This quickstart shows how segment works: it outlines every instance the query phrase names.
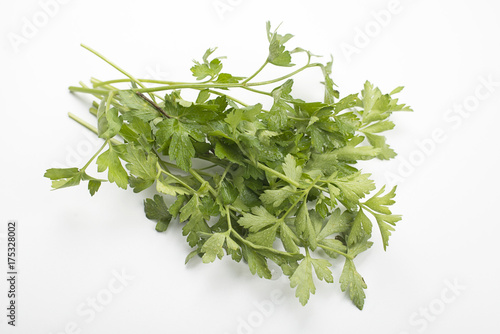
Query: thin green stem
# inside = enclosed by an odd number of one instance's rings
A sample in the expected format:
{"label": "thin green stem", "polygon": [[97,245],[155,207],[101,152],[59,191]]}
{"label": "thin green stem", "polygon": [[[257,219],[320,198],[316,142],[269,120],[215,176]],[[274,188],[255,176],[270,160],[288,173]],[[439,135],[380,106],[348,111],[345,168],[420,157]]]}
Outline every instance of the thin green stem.
{"label": "thin green stem", "polygon": [[277,250],[273,248],[268,247],[255,244],[242,237],[242,236],[233,229],[231,229],[231,231],[236,237],[239,240],[248,246],[254,249],[263,250],[271,252],[277,254],[288,257],[294,256],[301,255],[300,253],[290,253]]}
{"label": "thin green stem", "polygon": [[[75,115],[70,112],[68,114],[69,117],[78,123],[91,131],[97,135],[98,133],[98,129],[94,126]],[[122,143],[114,138],[112,139],[111,140],[112,144],[118,145]]]}
{"label": "thin green stem", "polygon": [[292,204],[279,220],[282,222],[284,222],[286,218],[300,201],[305,197],[307,198],[308,193],[304,193]]}
{"label": "thin green stem", "polygon": [[253,74],[247,78],[242,82],[242,84],[246,84],[248,82],[260,73],[265,67],[268,63],[268,62],[267,58],[266,60],[258,70]]}
{"label": "thin green stem", "polygon": [[222,176],[221,177],[221,178],[218,185],[219,189],[221,187],[222,183],[224,180],[232,165],[233,164],[228,164],[228,165],[225,169]]}
{"label": "thin green stem", "polygon": [[72,92],[76,92],[89,93],[87,94],[106,96],[109,94],[110,94],[111,90],[96,89],[83,87],[74,86],[70,86],[68,89]]}
{"label": "thin green stem", "polygon": [[91,158],[85,165],[81,170],[85,171],[86,169],[90,164],[101,152],[108,144],[109,142],[109,140],[106,140],[100,148]]}
{"label": "thin green stem", "polygon": [[[94,85],[94,87],[106,86],[107,85],[118,83],[124,83],[132,81],[133,80],[124,78],[122,79],[117,79],[104,81],[96,82]],[[137,79],[141,82],[145,83],[166,84],[177,84],[180,82],[169,81],[165,81],[150,79]]]}
{"label": "thin green stem", "polygon": [[335,249],[329,247],[324,245],[319,244],[318,246],[325,250],[331,251],[343,256],[349,259],[352,259],[352,256],[348,255],[348,254]]}
{"label": "thin green stem", "polygon": [[209,169],[216,167],[220,167],[219,165],[215,164],[211,164],[211,165],[196,169],[198,172],[199,173],[204,170]]}
{"label": "thin green stem", "polygon": [[[128,77],[139,86],[143,88],[146,88],[141,82],[132,75],[120,67],[109,60],[101,54],[95,50],[83,44],[81,44],[81,46],[100,58],[106,62],[114,68],[123,74]],[[155,98],[153,94],[149,94],[153,101],[155,101]]]}
{"label": "thin green stem", "polygon": [[123,69],[109,60],[101,54],[98,52],[87,46],[83,44],[81,44],[81,46],[100,58],[106,62],[120,72],[129,78],[138,85],[143,88],[145,88],[145,86],[138,80],[133,76]]}
{"label": "thin green stem", "polygon": [[263,95],[270,96],[271,96],[273,95],[269,92],[267,92],[263,91],[248,87],[249,86],[242,86],[244,87],[240,87],[242,88],[249,91]]}
{"label": "thin green stem", "polygon": [[113,97],[114,99],[115,92],[113,91],[108,95],[106,103],[106,113],[108,112],[112,103]]}
{"label": "thin green stem", "polygon": [[159,168],[162,173],[172,178],[177,182],[192,192],[193,194],[196,193],[196,190],[192,188],[187,184],[183,181],[173,174],[161,168],[160,164],[158,162],[157,167]]}
{"label": "thin green stem", "polygon": [[206,180],[201,177],[197,171],[190,167],[189,172],[202,184],[206,183],[210,192],[214,197],[215,198],[217,198],[217,193],[210,184]]}
{"label": "thin green stem", "polygon": [[270,80],[253,83],[249,83],[246,85],[251,86],[259,86],[266,85],[282,81],[287,79],[293,76],[310,67],[312,67],[308,60],[307,64],[300,68],[288,74],[281,77]]}
{"label": "thin green stem", "polygon": [[[289,178],[285,175],[259,162],[257,162],[257,167],[266,171],[270,173],[275,175],[281,179],[294,186],[298,188],[298,187],[302,186],[299,183]],[[245,158],[245,162],[252,163],[250,160],[246,159]]]}

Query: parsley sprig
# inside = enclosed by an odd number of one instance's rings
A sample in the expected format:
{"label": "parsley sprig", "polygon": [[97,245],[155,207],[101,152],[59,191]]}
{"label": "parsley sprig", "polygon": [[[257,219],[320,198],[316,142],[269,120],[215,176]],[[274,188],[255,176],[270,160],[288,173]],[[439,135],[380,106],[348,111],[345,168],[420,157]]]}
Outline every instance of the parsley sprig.
{"label": "parsley sprig", "polygon": [[[75,186],[86,180],[91,196],[98,191],[102,182],[115,183],[118,187],[139,192],[154,186],[158,194],[144,202],[146,217],[157,222],[156,231],[165,231],[173,219],[183,224],[182,232],[193,249],[185,261],[199,255],[205,264],[227,255],[237,262],[244,261],[252,273],[264,278],[271,278],[270,261],[280,266],[303,306],[315,292],[315,277],[329,283],[334,282],[330,268],[339,257],[345,260],[339,280],[342,291],[349,291],[350,298],[358,308],[363,309],[366,285],[354,263],[355,257],[372,246],[373,218],[381,234],[384,250],[388,245],[389,238],[401,216],[392,214],[389,206],[394,203],[395,187],[386,193],[384,187],[371,196],[376,187],[370,176],[354,167],[358,160],[389,159],[395,156],[382,133],[395,127],[389,117],[393,111],[412,111],[393,97],[402,86],[385,95],[367,80],[361,94],[352,94],[341,98],[331,77],[332,60],[325,64],[313,61],[318,57],[300,47],[288,51],[285,45],[293,36],[289,34],[281,35],[267,23],[269,54],[259,69],[249,76],[236,76],[223,72],[222,57],[212,57],[216,49],[207,50],[200,61],[195,61],[191,71],[197,82],[179,82],[136,78],[89,47],[83,46],[122,73],[124,78],[105,81],[91,79],[92,86],[69,87],[70,91],[91,94],[97,99],[89,110],[97,119],[97,126],[91,125],[71,113],[72,118],[98,135],[105,143],[82,168],[51,168],[45,173],[55,189]],[[324,101],[309,102],[292,97],[294,75],[312,68],[320,68],[324,90]],[[268,66],[293,67],[292,56],[298,53],[306,54],[306,64],[272,80],[258,81],[254,79]],[[261,104],[248,104],[231,95],[239,90],[246,90],[262,96],[270,106],[267,111]],[[85,171],[92,162],[96,162],[98,172],[107,172],[105,179],[91,176]],[[186,101],[180,94],[185,90],[199,91],[195,101]],[[165,204],[164,195],[176,198],[171,205]],[[115,85],[128,84],[129,88],[121,89]],[[261,88],[272,86],[270,91]]]}

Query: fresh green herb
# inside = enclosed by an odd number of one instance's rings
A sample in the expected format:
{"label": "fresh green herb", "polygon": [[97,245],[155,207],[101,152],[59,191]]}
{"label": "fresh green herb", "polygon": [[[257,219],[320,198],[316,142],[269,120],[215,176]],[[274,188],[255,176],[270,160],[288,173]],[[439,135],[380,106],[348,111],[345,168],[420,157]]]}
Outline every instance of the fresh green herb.
{"label": "fresh green herb", "polygon": [[[345,262],[339,280],[342,291],[348,291],[351,299],[359,309],[363,309],[366,285],[354,263],[356,256],[372,247],[373,218],[380,231],[384,249],[388,246],[389,238],[401,216],[392,214],[389,208],[394,202],[395,188],[387,192],[382,188],[374,195],[369,196],[376,187],[369,174],[363,173],[354,166],[358,160],[389,159],[396,155],[380,133],[393,129],[394,123],[388,119],[393,111],[412,111],[393,97],[402,86],[385,95],[368,81],[360,94],[347,95],[341,99],[331,78],[332,64],[315,62],[316,56],[300,47],[289,51],[285,45],[293,36],[272,31],[268,22],[269,54],[259,69],[250,76],[236,76],[223,72],[222,57],[212,58],[215,49],[208,49],[200,62],[196,61],[190,71],[198,81],[193,83],[137,79],[90,48],[83,46],[124,74],[126,78],[106,81],[91,80],[93,86],[70,87],[70,91],[91,94],[97,98],[90,110],[97,118],[97,128],[73,115],[69,115],[102,138],[105,143],[83,168],[48,169],[46,174],[55,189],[78,185],[82,181],[87,181],[91,196],[97,192],[102,182],[111,182],[124,189],[131,188],[137,193],[155,185],[158,194],[144,202],[146,216],[157,222],[156,231],[165,231],[172,219],[184,224],[182,231],[192,249],[186,260],[198,255],[205,264],[227,255],[238,262],[246,262],[252,274],[271,279],[270,261],[280,266],[302,304],[306,304],[316,289],[314,276],[329,283],[334,281],[330,268],[340,256]],[[324,88],[324,101],[309,102],[292,97],[293,76],[305,70],[319,68]],[[258,81],[253,80],[267,66],[293,67],[292,57],[299,53],[305,56],[305,65],[272,80]],[[268,108],[260,104],[249,105],[232,96],[232,91],[245,90],[261,95]],[[106,180],[89,176],[85,170],[95,160],[99,172],[107,172]],[[196,101],[187,101],[180,96],[184,90],[198,91]],[[162,195],[175,197],[174,203],[168,207]],[[123,90],[115,86],[124,83],[131,86]],[[271,90],[260,90],[259,86],[271,86]]]}

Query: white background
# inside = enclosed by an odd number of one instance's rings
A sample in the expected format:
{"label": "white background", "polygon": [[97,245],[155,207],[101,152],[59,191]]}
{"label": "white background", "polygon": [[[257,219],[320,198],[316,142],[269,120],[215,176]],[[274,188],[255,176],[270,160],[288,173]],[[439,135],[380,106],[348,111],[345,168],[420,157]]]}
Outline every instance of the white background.
{"label": "white background", "polygon": [[[19,220],[19,268],[18,327],[6,326],[7,283],[0,274],[0,333],[262,333],[471,333],[497,333],[500,329],[498,238],[500,232],[498,214],[500,153],[496,142],[500,99],[500,3],[492,0],[401,0],[391,7],[389,0],[325,1],[269,1],[231,0],[183,1],[117,1],[75,0],[48,7],[34,0],[2,1],[0,8],[0,37],[1,157],[0,171],[1,273],[6,273],[5,231],[8,219]],[[94,76],[104,80],[117,78],[121,75],[78,45],[85,42],[139,77],[190,80],[191,59],[199,58],[208,47],[218,46],[218,55],[226,55],[225,70],[238,75],[249,75],[264,61],[267,51],[266,20],[295,35],[289,46],[300,46],[321,55],[334,55],[333,77],[343,95],[359,92],[367,78],[386,92],[402,84],[406,87],[399,98],[412,106],[416,112],[394,115],[397,126],[387,139],[400,155],[390,162],[372,161],[364,167],[381,183],[399,184],[395,211],[404,215],[384,253],[379,235],[374,233],[375,247],[357,259],[357,267],[369,286],[364,311],[357,310],[338,286],[342,262],[334,267],[335,284],[317,283],[317,291],[305,308],[298,303],[286,277],[266,281],[251,275],[245,265],[223,260],[206,266],[196,259],[185,267],[184,258],[190,251],[176,223],[165,233],[154,232],[154,223],[144,218],[142,202],[151,192],[137,194],[106,185],[91,199],[85,186],[50,192],[50,182],[42,176],[47,167],[83,165],[100,143],[65,115],[70,111],[92,121],[87,112],[90,98],[71,95],[66,88]],[[321,99],[320,73],[297,78],[295,93],[305,99]],[[107,303],[93,315],[88,301],[98,296]],[[113,278],[120,272],[126,273],[124,285]],[[272,294],[283,295],[279,302],[270,302]],[[24,38],[20,44],[12,43],[13,38]],[[36,31],[25,27],[37,24]],[[111,283],[116,293],[108,292]]]}

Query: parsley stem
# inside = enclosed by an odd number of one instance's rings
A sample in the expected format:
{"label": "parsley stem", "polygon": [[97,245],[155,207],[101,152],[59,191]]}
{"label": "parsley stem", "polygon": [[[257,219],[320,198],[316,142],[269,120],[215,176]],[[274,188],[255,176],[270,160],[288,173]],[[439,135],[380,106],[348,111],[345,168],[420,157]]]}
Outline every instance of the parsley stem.
{"label": "parsley stem", "polygon": [[300,68],[286,75],[270,80],[253,83],[248,83],[248,86],[259,86],[266,85],[274,83],[285,80],[291,77],[312,66],[308,60],[307,64]]}
{"label": "parsley stem", "polygon": [[325,250],[331,251],[336,253],[340,255],[342,255],[347,258],[352,260],[354,258],[350,255],[347,255],[349,254],[337,250],[324,245],[319,244],[318,246]]}
{"label": "parsley stem", "polygon": [[226,207],[226,211],[228,218],[228,231],[236,236],[236,238],[245,244],[254,249],[266,250],[273,253],[283,255],[288,257],[292,256],[301,255],[303,254],[297,253],[289,253],[277,250],[276,249],[263,246],[252,243],[254,242],[249,241],[241,236],[237,231],[233,229],[230,220],[229,215],[230,217],[230,213],[229,209],[230,209],[236,212],[241,213],[241,210],[238,209],[230,205],[226,206],[224,207]]}
{"label": "parsley stem", "polygon": [[192,188],[187,184],[183,181],[173,174],[161,168],[160,164],[158,162],[157,167],[160,169],[161,173],[162,173],[172,178],[180,184],[189,190],[194,194],[196,193],[196,190]]}
{"label": "parsley stem", "polygon": [[192,168],[190,168],[189,171],[201,184],[207,183],[207,186],[210,192],[214,197],[215,198],[217,198],[217,193],[210,184],[206,180],[201,177],[197,171]]}
{"label": "parsley stem", "polygon": [[221,185],[230,169],[230,168],[232,165],[233,164],[228,164],[223,173],[219,182],[218,187],[220,188]]}
{"label": "parsley stem", "polygon": [[[142,83],[129,73],[120,67],[109,60],[101,54],[95,50],[83,44],[81,44],[81,46],[100,58],[106,62],[117,70],[123,74],[128,77],[139,86],[143,88],[146,88]],[[151,94],[150,95],[154,102],[154,96],[155,95]]]}
{"label": "parsley stem", "polygon": [[268,92],[263,91],[248,87],[249,86],[242,86],[244,87],[240,87],[242,88],[249,91],[260,94],[270,96],[272,96],[272,94]]}
{"label": "parsley stem", "polygon": [[96,89],[83,87],[71,86],[68,89],[72,92],[80,92],[84,93],[95,94],[99,95],[106,96],[112,91],[110,90]]}
{"label": "parsley stem", "polygon": [[283,222],[284,222],[286,218],[290,213],[296,206],[304,197],[305,194],[307,198],[307,194],[305,193],[303,193],[287,210],[279,220]]}
{"label": "parsley stem", "polygon": [[284,214],[280,219],[283,223],[286,218],[299,202],[303,199],[306,201],[307,201],[307,195],[308,197],[310,190],[316,185],[314,184],[318,181],[318,177],[317,179],[313,181],[313,182],[307,189],[303,190],[302,194],[290,207]]}
{"label": "parsley stem", "polygon": [[[89,130],[96,134],[98,134],[98,129],[94,126],[75,115],[70,112],[69,111],[68,116],[75,121]],[[117,145],[122,144],[121,142],[113,138],[114,139],[111,139],[112,144]]]}
{"label": "parsley stem", "polygon": [[263,250],[271,252],[277,254],[288,257],[292,257],[294,256],[301,255],[303,254],[297,253],[291,253],[285,252],[264,246],[255,244],[252,242],[244,238],[238,233],[233,229],[231,229],[231,231],[236,237],[239,240],[250,247],[254,249]]}
{"label": "parsley stem", "polygon": [[248,82],[260,73],[268,63],[268,59],[266,59],[266,60],[256,72],[247,78],[243,81],[242,80],[242,84],[246,84]]}
{"label": "parsley stem", "polygon": [[87,170],[86,169],[90,164],[101,152],[109,143],[109,140],[106,140],[100,148],[91,158],[81,169],[83,171]]}
{"label": "parsley stem", "polygon": [[[98,82],[94,84],[94,87],[97,87],[104,86],[116,83],[124,83],[129,82],[132,80],[130,79],[122,78],[124,79],[118,79],[103,81]],[[150,79],[137,79],[141,82],[147,83],[164,84],[170,85],[173,84],[178,84],[179,82],[170,81],[166,81]]]}
{"label": "parsley stem", "polygon": [[377,215],[377,213],[372,210],[366,205],[363,203],[359,203],[360,209],[360,210],[364,209],[369,212],[376,217]]}
{"label": "parsley stem", "polygon": [[[289,178],[285,175],[259,162],[257,162],[257,167],[266,171],[277,176],[281,179],[294,186],[298,188],[300,185],[299,183]],[[246,159],[244,160],[247,162],[252,163],[250,160]]]}

